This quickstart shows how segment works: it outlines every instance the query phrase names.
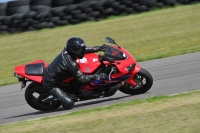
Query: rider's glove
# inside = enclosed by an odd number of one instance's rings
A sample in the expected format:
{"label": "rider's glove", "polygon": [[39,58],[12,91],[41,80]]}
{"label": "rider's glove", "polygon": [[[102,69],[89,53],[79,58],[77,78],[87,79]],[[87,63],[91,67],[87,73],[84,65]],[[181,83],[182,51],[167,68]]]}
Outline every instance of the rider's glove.
{"label": "rider's glove", "polygon": [[104,73],[100,73],[100,78],[103,79],[107,79],[108,77],[108,75]]}
{"label": "rider's glove", "polygon": [[101,74],[95,74],[94,77],[95,75],[95,80],[106,79],[108,78],[108,75],[104,73],[99,73]]}
{"label": "rider's glove", "polygon": [[98,51],[105,51],[105,49],[106,45],[104,43],[102,46],[98,46]]}

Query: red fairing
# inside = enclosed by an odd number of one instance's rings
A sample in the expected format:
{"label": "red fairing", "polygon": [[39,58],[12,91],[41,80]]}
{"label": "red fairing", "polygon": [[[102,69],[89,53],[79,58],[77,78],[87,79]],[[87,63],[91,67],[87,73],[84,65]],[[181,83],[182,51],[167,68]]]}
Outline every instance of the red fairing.
{"label": "red fairing", "polygon": [[99,56],[98,55],[94,53],[89,53],[91,54],[85,54],[85,56],[81,59],[77,59],[77,62],[81,71],[84,73],[89,74],[93,73],[101,64],[99,60]]}
{"label": "red fairing", "polygon": [[[81,59],[77,59],[76,61],[79,67],[79,68],[83,73],[88,74],[92,74],[101,64],[99,61],[99,56],[97,54],[91,53],[89,54],[85,54],[85,56]],[[75,79],[75,77],[71,77],[63,81],[64,83],[68,83],[73,80]]]}
{"label": "red fairing", "polygon": [[[115,60],[115,62],[114,63],[110,63],[106,61],[103,61],[105,65],[114,65],[118,68],[119,72],[120,73],[112,74],[111,73],[111,78],[116,79],[114,78],[118,78],[125,75],[130,74],[130,78],[128,80],[129,83],[134,86],[136,85],[136,82],[134,80],[134,76],[139,72],[141,68],[137,63],[133,56],[123,48],[119,48],[116,46],[114,46],[115,48],[120,50],[121,51],[125,54],[126,54],[127,58],[123,60]],[[92,88],[92,83],[90,83],[90,85],[87,85],[83,88],[86,90],[91,90],[95,89],[95,86],[98,88],[100,86],[95,85],[94,84]],[[135,66],[131,72],[129,72],[126,68],[130,66],[131,65],[135,65]],[[99,67],[98,64],[96,67]],[[90,54],[87,55],[90,56]],[[105,86],[105,85],[106,84],[102,85]],[[95,66],[93,67],[95,68]],[[100,85],[99,83],[98,85]]]}
{"label": "red fairing", "polygon": [[[123,60],[116,60],[115,62],[117,63],[115,63],[114,63],[116,67],[117,67],[120,72],[121,73],[113,74],[112,73],[111,78],[117,78],[124,75],[128,74],[128,72],[126,68],[133,64],[137,64],[137,63],[133,56],[127,51],[123,48],[121,48],[123,47],[119,48],[116,46],[112,46],[115,47],[117,49],[118,49],[127,55],[127,59]],[[111,63],[105,62],[103,63],[108,65]],[[118,63],[116,62],[120,62],[121,63]]]}
{"label": "red fairing", "polygon": [[140,71],[141,67],[138,65],[137,64],[132,72],[131,70],[130,78],[128,79],[128,83],[134,86],[136,85],[136,82],[133,80],[136,74]]}
{"label": "red fairing", "polygon": [[[114,63],[110,63],[106,61],[104,61],[104,64],[109,66],[110,65],[115,65],[119,71],[119,73],[113,74],[111,74],[111,78],[113,79],[118,78],[122,76],[126,75],[130,73],[131,76],[129,80],[128,80],[132,85],[136,85],[135,81],[132,78],[140,71],[140,67],[137,63],[133,56],[127,51],[123,48],[119,48],[116,46],[112,46],[115,48],[121,51],[125,54],[126,54],[127,58],[123,60],[115,60],[115,62]],[[82,59],[78,59],[76,60],[81,71],[86,74],[93,74],[101,65],[100,58],[99,60],[99,55],[95,53],[88,53],[90,54],[85,54],[85,55]],[[25,72],[25,66],[27,65],[23,65],[21,66],[16,66],[15,69],[15,73],[21,76],[30,80],[35,81],[41,83],[43,77],[41,76],[34,76],[26,75]],[[45,63],[45,67],[49,66],[48,65],[44,60],[37,60],[33,62],[28,63],[30,64],[43,63]],[[133,65],[135,65],[134,69],[130,72],[126,69],[131,65],[135,64]],[[75,77],[71,77],[67,79],[63,81],[63,82],[67,83],[73,80],[74,78]]]}
{"label": "red fairing", "polygon": [[[19,66],[17,66],[15,68],[15,73],[23,77],[37,82],[41,83],[43,77],[41,76],[34,76],[26,75],[25,72],[25,67],[27,64]],[[29,64],[33,64],[42,63],[46,64],[43,66],[46,67],[48,66],[48,62],[47,64],[44,60],[36,60],[36,61],[28,63]]]}

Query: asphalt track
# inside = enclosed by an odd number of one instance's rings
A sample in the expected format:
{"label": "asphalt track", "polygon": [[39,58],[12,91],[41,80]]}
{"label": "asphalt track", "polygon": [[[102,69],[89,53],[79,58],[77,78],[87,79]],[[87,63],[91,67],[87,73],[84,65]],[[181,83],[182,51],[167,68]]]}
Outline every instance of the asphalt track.
{"label": "asphalt track", "polygon": [[140,65],[151,73],[154,79],[154,83],[151,89],[147,93],[135,96],[126,95],[118,91],[115,95],[111,97],[98,99],[82,102],[75,104],[74,109],[70,110],[63,110],[61,107],[57,110],[50,112],[44,112],[38,111],[30,107],[26,102],[24,98],[24,90],[20,91],[20,84],[16,84],[4,86],[0,87],[0,125],[8,123],[38,118],[48,116],[80,110],[98,107],[105,106],[117,103],[125,102],[126,101],[130,101],[134,99],[139,99],[153,96],[166,95],[174,94],[178,93],[191,91],[196,90],[200,90],[200,52],[193,53],[177,56],[160,59],[153,60],[151,61],[139,62]]}

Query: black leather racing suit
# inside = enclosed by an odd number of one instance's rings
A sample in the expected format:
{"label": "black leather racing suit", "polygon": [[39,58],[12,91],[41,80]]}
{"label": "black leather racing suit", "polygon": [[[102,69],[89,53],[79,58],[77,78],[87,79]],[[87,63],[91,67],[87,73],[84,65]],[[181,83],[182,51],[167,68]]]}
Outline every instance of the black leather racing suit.
{"label": "black leather racing suit", "polygon": [[[45,89],[50,90],[57,86],[57,84],[58,84],[64,80],[72,76],[74,76],[79,82],[84,84],[92,81],[96,78],[95,77],[94,75],[86,75],[81,72],[77,65],[76,59],[74,59],[66,52],[65,47],[62,52],[52,61],[46,69],[44,69],[43,78],[43,84]],[[100,51],[100,47],[99,46],[95,46],[93,47],[86,47],[86,53],[91,53]]]}

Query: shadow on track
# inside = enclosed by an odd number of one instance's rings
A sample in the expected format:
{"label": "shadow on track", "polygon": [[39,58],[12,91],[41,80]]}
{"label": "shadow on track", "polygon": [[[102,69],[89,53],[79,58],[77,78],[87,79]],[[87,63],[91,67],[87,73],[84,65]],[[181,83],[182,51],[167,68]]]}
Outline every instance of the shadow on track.
{"label": "shadow on track", "polygon": [[55,112],[64,111],[75,111],[75,109],[79,109],[79,107],[81,111],[81,107],[86,106],[92,105],[95,104],[102,103],[110,101],[122,99],[128,97],[132,96],[130,95],[128,95],[126,96],[117,97],[113,98],[105,99],[105,98],[93,101],[90,101],[85,103],[81,103],[74,106],[74,109],[70,110],[66,110],[61,107],[56,110],[46,111],[39,111],[31,113],[24,114],[10,117],[4,118],[5,119],[10,119],[20,117],[30,116],[44,114]]}

